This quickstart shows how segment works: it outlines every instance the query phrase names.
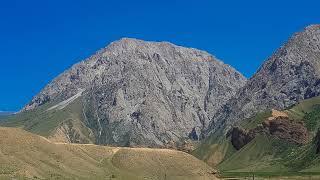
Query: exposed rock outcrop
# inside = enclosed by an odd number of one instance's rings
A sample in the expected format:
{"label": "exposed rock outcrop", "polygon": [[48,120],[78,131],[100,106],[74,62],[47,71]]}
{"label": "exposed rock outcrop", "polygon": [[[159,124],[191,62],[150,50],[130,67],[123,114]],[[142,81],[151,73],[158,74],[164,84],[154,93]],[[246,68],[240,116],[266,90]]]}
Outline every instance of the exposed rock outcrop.
{"label": "exposed rock outcrop", "polygon": [[237,151],[247,144],[252,140],[259,134],[263,133],[269,135],[285,140],[291,143],[300,144],[304,144],[308,143],[308,133],[307,129],[302,121],[291,120],[287,117],[282,116],[278,116],[271,119],[270,118],[266,120],[261,124],[260,124],[255,128],[248,130],[238,127],[233,128],[227,133],[227,137],[231,136],[231,143]]}
{"label": "exposed rock outcrop", "polygon": [[241,148],[247,144],[252,140],[254,139],[256,134],[251,131],[246,131],[246,130],[239,127],[234,127],[227,135],[227,137],[231,136],[231,142],[234,148],[237,150],[241,149]]}
{"label": "exposed rock outcrop", "polygon": [[280,117],[288,118],[289,117],[288,114],[282,111],[277,110],[273,109],[271,111],[271,116],[267,118],[269,119],[266,119],[270,121],[275,119],[277,118]]}
{"label": "exposed rock outcrop", "polygon": [[253,116],[254,115],[259,112],[263,112],[269,109],[275,108],[280,110],[291,106],[302,100],[320,95],[320,25],[311,25],[304,29],[305,30],[296,34],[282,47],[272,56],[267,60],[252,78],[248,81],[244,87],[240,89],[237,93],[225,106],[218,110],[214,117],[207,134],[211,132],[215,132],[219,129],[224,129],[228,130],[233,124],[237,122]]}
{"label": "exposed rock outcrop", "polygon": [[49,102],[61,102],[54,108],[62,108],[69,103],[76,97],[82,99],[84,119],[83,124],[92,132],[96,144],[110,144],[120,146],[148,146],[155,147],[160,146],[165,147],[172,142],[179,142],[188,139],[198,140],[208,126],[211,118],[236,92],[240,88],[245,84],[246,80],[239,72],[207,53],[199,50],[177,46],[166,42],[149,42],[133,39],[124,38],[111,44],[93,56],[73,66],[55,79],[49,84],[24,107],[24,111],[31,110]]}
{"label": "exposed rock outcrop", "polygon": [[279,117],[275,119],[270,121],[270,120],[265,121],[263,124],[264,127],[268,128],[270,134],[275,136],[281,139],[283,139],[293,143],[300,144],[306,144],[308,141],[308,131],[303,122],[302,121],[290,120],[289,118],[285,117]]}

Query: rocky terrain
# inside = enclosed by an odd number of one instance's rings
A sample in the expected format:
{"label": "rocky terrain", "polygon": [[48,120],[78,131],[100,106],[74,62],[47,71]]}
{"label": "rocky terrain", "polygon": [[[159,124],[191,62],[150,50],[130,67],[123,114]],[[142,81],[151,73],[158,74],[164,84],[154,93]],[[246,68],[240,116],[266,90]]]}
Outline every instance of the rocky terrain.
{"label": "rocky terrain", "polygon": [[235,123],[252,116],[259,112],[274,108],[279,109],[284,109],[289,107],[304,99],[310,98],[319,95],[320,89],[320,25],[312,25],[307,27],[301,32],[297,33],[283,46],[279,49],[267,60],[265,62],[257,72],[246,84],[243,88],[241,88],[233,98],[215,114],[209,129],[207,133],[215,132],[219,129],[228,129]]}
{"label": "rocky terrain", "polygon": [[[95,144],[109,144],[121,146],[138,146],[165,147],[174,145],[178,142],[184,142],[188,139],[199,140],[209,124],[212,116],[245,84],[246,80],[241,74],[231,67],[223,63],[204,51],[177,46],[166,42],[148,42],[125,38],[110,44],[91,57],[75,65],[60,75],[49,84],[24,107],[22,112],[33,111],[44,105],[51,104],[47,111],[61,111],[77,100],[82,104],[80,123],[75,123],[69,120],[60,124],[55,133],[51,134],[56,139],[62,139],[72,142],[89,142],[91,138]],[[90,137],[83,137],[83,134],[89,134]],[[89,133],[82,133],[83,128]]]}
{"label": "rocky terrain", "polygon": [[231,143],[237,151],[254,139],[258,135],[263,133],[269,135],[271,135],[277,138],[285,140],[285,141],[302,145],[308,143],[308,131],[303,122],[304,121],[298,121],[292,120],[287,117],[283,117],[279,116],[271,120],[266,120],[261,124],[259,124],[256,128],[247,130],[239,127],[235,127],[231,129],[227,136],[231,136]]}
{"label": "rocky terrain", "polygon": [[228,132],[226,137],[228,138],[230,135],[231,139],[231,142],[233,146],[236,150],[238,150],[240,149],[251,141],[255,138],[256,134],[254,130],[246,131],[245,129],[238,127],[234,127]]}
{"label": "rocky terrain", "polygon": [[[192,152],[196,157],[203,160],[213,167],[215,167],[221,172],[231,175],[236,175],[235,177],[243,175],[241,172],[254,172],[259,173],[266,178],[271,175],[283,176],[284,172],[291,176],[295,174],[304,176],[309,175],[320,175],[319,137],[320,119],[320,96],[318,96],[301,101],[293,106],[282,111],[271,109],[257,114],[250,118],[241,120],[236,124],[224,135],[218,132],[213,134],[204,140],[203,143]],[[264,172],[271,172],[266,174]]]}
{"label": "rocky terrain", "polygon": [[307,144],[308,142],[308,131],[303,121],[297,121],[290,119],[286,117],[279,117],[273,120],[268,120],[263,123],[263,127],[267,128],[269,130],[268,133],[281,139],[283,139],[289,142],[295,143],[298,144]]}

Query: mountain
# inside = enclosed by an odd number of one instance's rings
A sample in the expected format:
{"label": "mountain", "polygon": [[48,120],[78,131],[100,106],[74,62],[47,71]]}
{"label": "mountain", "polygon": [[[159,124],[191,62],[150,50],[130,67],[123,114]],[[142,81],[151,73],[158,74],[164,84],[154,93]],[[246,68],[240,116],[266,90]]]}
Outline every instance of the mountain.
{"label": "mountain", "polygon": [[295,34],[263,64],[254,76],[247,81],[246,85],[241,88],[214,116],[206,134],[207,136],[192,154],[216,168],[225,176],[230,177],[251,176],[253,172],[257,175],[267,178],[271,176],[319,176],[320,164],[320,142],[319,138],[320,130],[320,86],[320,25],[312,25],[307,27],[302,31]]}
{"label": "mountain", "polygon": [[162,179],[182,179],[191,180],[216,179],[214,170],[203,162],[188,154],[179,151],[164,149],[134,148],[125,148],[100,146],[89,144],[75,144],[53,143],[43,137],[15,128],[6,128],[0,127],[0,179],[115,179],[128,179],[132,180],[149,179],[159,180]]}
{"label": "mountain", "polygon": [[314,97],[320,95],[320,25],[312,25],[307,27],[301,32],[297,33],[283,46],[274,53],[248,81],[227,104],[217,111],[207,133],[215,132],[219,129],[228,129],[234,124],[242,120],[253,116],[259,112],[263,112],[272,109],[284,109],[293,105],[302,100]]}
{"label": "mountain", "polygon": [[245,84],[246,80],[241,74],[231,67],[223,63],[204,51],[177,46],[166,42],[148,42],[135,39],[124,38],[111,44],[86,60],[74,65],[56,78],[50,83],[24,107],[22,111],[1,125],[16,127],[18,126],[35,133],[48,137],[52,140],[66,142],[105,144],[125,146],[175,147],[179,145],[183,146],[188,139],[198,140],[209,124],[211,117]]}

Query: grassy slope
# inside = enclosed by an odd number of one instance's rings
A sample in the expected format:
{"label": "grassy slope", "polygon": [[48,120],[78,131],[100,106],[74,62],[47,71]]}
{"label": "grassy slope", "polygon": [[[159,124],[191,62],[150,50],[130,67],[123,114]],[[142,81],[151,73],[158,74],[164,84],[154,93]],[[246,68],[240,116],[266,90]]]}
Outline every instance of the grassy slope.
{"label": "grassy slope", "polygon": [[316,97],[302,101],[297,104],[291,108],[290,108],[287,110],[286,111],[290,118],[291,117],[293,119],[303,119],[305,113],[310,112],[313,110],[314,110],[315,106],[316,106],[320,105],[320,96]]}
{"label": "grassy slope", "polygon": [[[240,150],[238,151],[228,151],[232,153],[224,153],[226,144],[230,144],[228,149],[232,149],[229,140],[224,137],[215,138],[211,137],[192,153],[197,157],[205,161],[210,165],[219,169],[222,173],[227,175],[234,174],[238,175],[242,173],[245,175],[252,172],[267,176],[274,175],[298,175],[306,173],[311,174],[318,174],[320,171],[320,156],[315,155],[315,150],[313,142],[300,147],[266,135],[260,135]],[[304,120],[312,136],[320,124],[320,110],[319,106],[320,102],[320,96],[300,102],[286,111],[290,117],[299,120]],[[243,121],[240,125],[244,128],[250,129],[255,127],[271,114],[269,111],[267,112],[258,114],[254,117]],[[210,162],[210,158],[217,156],[218,153],[222,156],[222,161],[218,165]]]}
{"label": "grassy slope", "polygon": [[219,136],[212,136],[205,140],[205,142],[201,143],[192,153],[194,156],[204,161],[208,164],[213,167],[215,167],[225,159],[235,153],[236,151],[229,140]]}
{"label": "grassy slope", "polygon": [[271,141],[268,137],[261,135],[256,138],[244,147],[235,153],[233,154],[219,165],[219,169],[223,171],[242,171],[247,172],[256,171],[260,169],[264,169],[267,165],[265,163],[261,163],[262,161],[267,162],[272,154]]}
{"label": "grassy slope", "polygon": [[63,109],[47,110],[51,107],[58,102],[54,102],[46,104],[34,110],[29,111],[16,114],[16,115],[7,116],[5,120],[0,121],[0,126],[11,127],[18,127],[33,133],[46,137],[50,136],[57,127],[62,123],[68,120],[71,120],[75,122],[80,122],[82,118],[82,105],[81,100],[82,102],[81,96]]}
{"label": "grassy slope", "polygon": [[164,175],[169,179],[207,179],[214,178],[212,174],[213,170],[203,162],[186,153],[171,150],[159,149],[135,148],[121,148],[91,145],[69,144],[55,144],[42,137],[30,133],[20,129],[2,127],[0,130],[0,179],[11,179],[12,177],[21,178],[32,178],[69,179],[121,179],[125,180],[152,179],[164,179]]}
{"label": "grassy slope", "polygon": [[260,124],[267,118],[271,116],[271,111],[267,111],[265,112],[259,113],[254,117],[247,119],[244,121],[242,121],[240,125],[242,128],[249,129],[255,128],[258,124]]}

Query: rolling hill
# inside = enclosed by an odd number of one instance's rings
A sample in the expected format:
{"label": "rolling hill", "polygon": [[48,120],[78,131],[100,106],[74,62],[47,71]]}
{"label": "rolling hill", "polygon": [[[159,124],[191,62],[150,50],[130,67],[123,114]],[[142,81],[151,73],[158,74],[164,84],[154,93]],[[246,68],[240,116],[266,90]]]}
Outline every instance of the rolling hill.
{"label": "rolling hill", "polygon": [[90,143],[94,142],[91,131],[83,124],[84,116],[82,112],[83,107],[81,103],[82,98],[78,97],[71,102],[65,107],[62,109],[57,108],[55,109],[50,109],[55,102],[46,104],[36,109],[28,111],[21,112],[11,116],[7,116],[0,122],[0,126],[12,127],[16,127],[21,128],[27,131],[40,135],[49,139],[54,142],[61,142],[68,143],[66,142],[83,143]]}
{"label": "rolling hill", "polygon": [[178,151],[163,149],[135,148],[125,148],[101,146],[90,144],[76,144],[54,143],[43,137],[15,128],[8,128],[0,127],[0,179],[24,178],[37,179],[120,179],[124,180],[157,179],[197,179],[201,180],[206,179],[215,179],[214,175],[215,171],[203,162],[188,154]]}

